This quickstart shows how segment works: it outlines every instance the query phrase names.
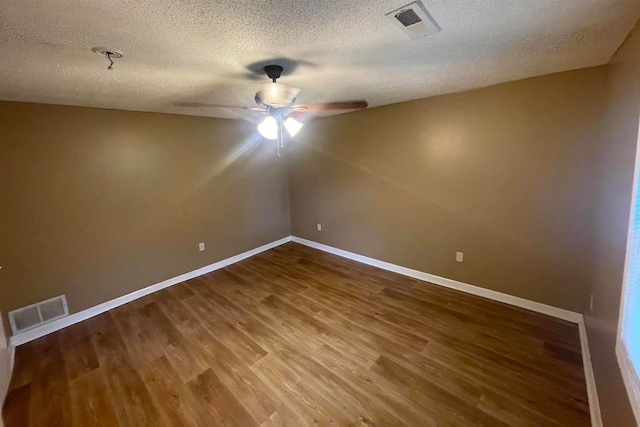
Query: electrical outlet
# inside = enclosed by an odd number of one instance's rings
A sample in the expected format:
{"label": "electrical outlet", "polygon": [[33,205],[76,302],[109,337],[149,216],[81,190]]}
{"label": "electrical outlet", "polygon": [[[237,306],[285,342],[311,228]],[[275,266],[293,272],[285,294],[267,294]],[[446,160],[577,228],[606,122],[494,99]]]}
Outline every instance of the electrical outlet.
{"label": "electrical outlet", "polygon": [[461,252],[456,252],[456,261],[459,262],[463,262],[464,254]]}
{"label": "electrical outlet", "polygon": [[317,225],[317,231],[322,231],[322,226],[319,222]]}
{"label": "electrical outlet", "polygon": [[589,307],[590,311],[594,311],[593,310],[594,297],[592,293],[590,296],[590,300]]}
{"label": "electrical outlet", "polygon": [[206,243],[202,242],[200,243],[199,244],[199,251],[204,251],[205,249],[205,244]]}

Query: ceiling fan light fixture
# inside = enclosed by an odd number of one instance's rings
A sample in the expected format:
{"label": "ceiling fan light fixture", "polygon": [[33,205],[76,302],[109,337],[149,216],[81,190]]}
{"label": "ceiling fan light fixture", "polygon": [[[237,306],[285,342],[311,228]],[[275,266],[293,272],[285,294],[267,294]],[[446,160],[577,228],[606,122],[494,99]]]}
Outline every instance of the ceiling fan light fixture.
{"label": "ceiling fan light fixture", "polygon": [[272,107],[279,108],[286,107],[293,103],[300,90],[290,86],[279,83],[268,83],[264,89],[256,93],[255,99],[258,104],[263,104]]}
{"label": "ceiling fan light fixture", "polygon": [[291,137],[294,137],[300,130],[303,126],[303,123],[300,122],[292,117],[288,117],[284,122],[284,126],[287,130]]}
{"label": "ceiling fan light fixture", "polygon": [[272,116],[267,116],[258,126],[258,130],[263,137],[267,139],[274,140],[278,138],[278,125],[276,119]]}

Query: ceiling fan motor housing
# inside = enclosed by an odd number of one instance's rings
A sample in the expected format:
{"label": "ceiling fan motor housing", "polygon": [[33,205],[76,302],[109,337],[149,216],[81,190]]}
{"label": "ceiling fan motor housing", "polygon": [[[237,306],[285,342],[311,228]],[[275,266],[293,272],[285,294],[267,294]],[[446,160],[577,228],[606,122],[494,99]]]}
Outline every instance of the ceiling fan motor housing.
{"label": "ceiling fan motor housing", "polygon": [[300,90],[290,86],[278,83],[269,83],[264,89],[256,93],[255,100],[258,105],[263,105],[271,107],[280,108],[288,107],[295,102],[295,99]]}
{"label": "ceiling fan motor housing", "polygon": [[275,82],[281,75],[283,71],[283,67],[278,65],[268,65],[263,68],[273,83],[266,84],[264,89],[256,93],[255,100],[258,105],[262,105],[273,108],[283,108],[291,105],[294,101],[300,90],[290,86],[278,83]]}
{"label": "ceiling fan motor housing", "polygon": [[278,65],[268,65],[264,67],[264,69],[268,77],[275,83],[277,79],[281,77],[283,71],[283,67]]}

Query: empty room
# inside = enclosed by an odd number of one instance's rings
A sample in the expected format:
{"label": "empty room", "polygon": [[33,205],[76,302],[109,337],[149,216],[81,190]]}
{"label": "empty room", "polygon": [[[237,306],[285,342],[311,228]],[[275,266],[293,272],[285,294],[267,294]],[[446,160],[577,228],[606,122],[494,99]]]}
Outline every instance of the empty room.
{"label": "empty room", "polygon": [[382,0],[360,1],[264,0],[156,0],[152,1],[2,0],[0,10],[0,426],[248,426],[589,426],[626,427],[640,425],[640,2],[636,0]]}

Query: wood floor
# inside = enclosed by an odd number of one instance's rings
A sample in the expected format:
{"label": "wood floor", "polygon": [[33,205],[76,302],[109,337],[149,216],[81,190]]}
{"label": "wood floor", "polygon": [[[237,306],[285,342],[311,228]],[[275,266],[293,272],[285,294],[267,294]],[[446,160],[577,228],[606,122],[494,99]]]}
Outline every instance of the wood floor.
{"label": "wood floor", "polygon": [[589,414],[577,326],[565,322],[400,276],[298,245],[289,243],[234,265],[166,289],[17,348],[14,375],[3,411],[6,426],[191,426],[303,426],[308,425],[411,426],[589,426]]}

